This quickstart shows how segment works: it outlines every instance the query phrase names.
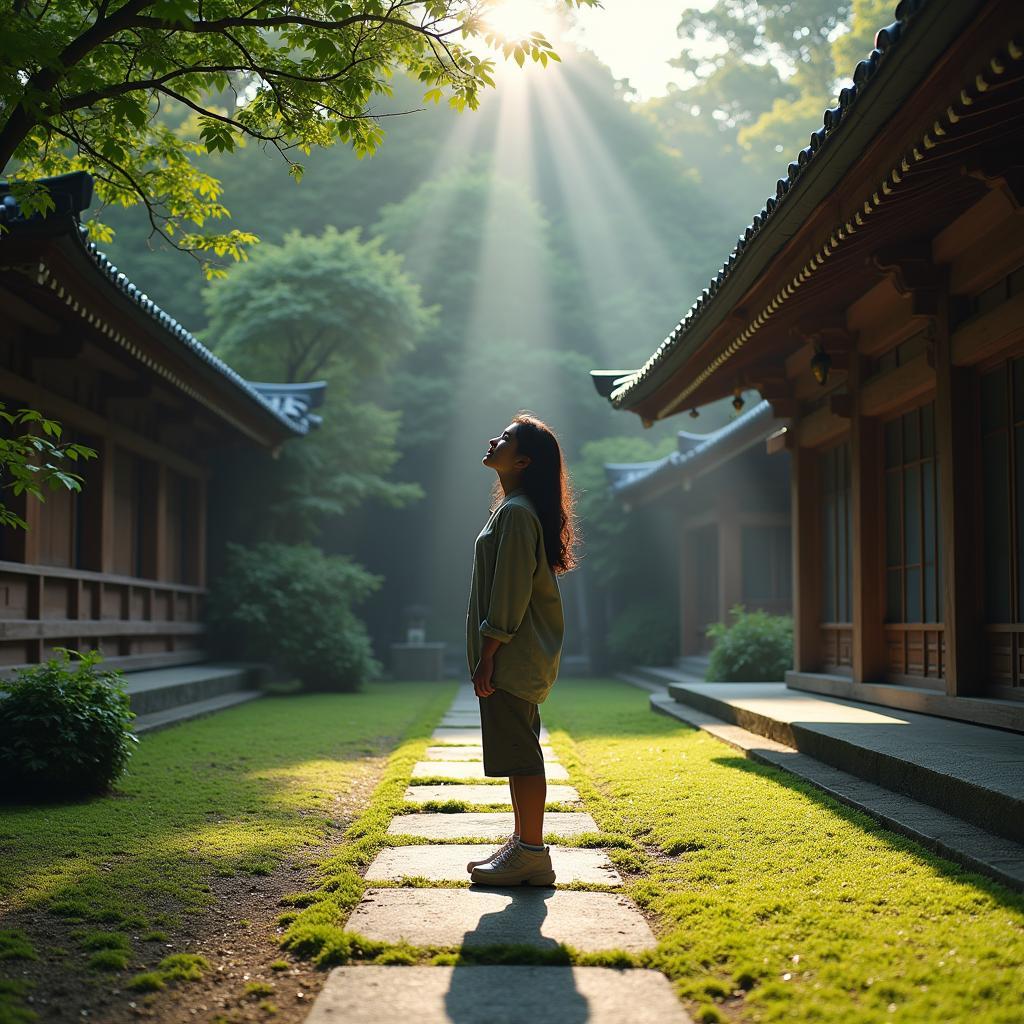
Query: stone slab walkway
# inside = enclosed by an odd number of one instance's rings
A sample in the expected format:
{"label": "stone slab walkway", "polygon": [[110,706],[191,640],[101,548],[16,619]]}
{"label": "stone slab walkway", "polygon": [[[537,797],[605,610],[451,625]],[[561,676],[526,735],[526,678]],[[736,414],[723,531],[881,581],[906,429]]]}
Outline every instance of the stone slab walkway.
{"label": "stone slab walkway", "polygon": [[[403,886],[368,888],[345,927],[375,941],[431,947],[479,948],[519,946],[548,951],[567,946],[582,952],[622,951],[639,954],[656,946],[654,933],[634,903],[621,893],[570,888],[565,886],[619,886],[621,879],[604,850],[560,847],[557,840],[600,831],[592,816],[584,811],[545,813],[545,827],[557,879],[557,886],[512,888]],[[365,965],[332,970],[307,1019],[314,1024],[409,1024],[593,1024],[692,1024],[664,976],[655,971],[527,966],[394,967]],[[365,874],[368,881],[381,883],[416,878],[431,882],[469,882],[465,862],[485,856],[512,831],[513,815],[508,812],[463,811],[455,813],[404,813],[392,819],[387,834],[433,841],[382,849]],[[464,687],[433,736],[433,744],[413,770],[404,798],[412,805],[449,800],[482,805],[509,802],[507,786],[467,781],[482,778],[481,739],[475,697]],[[580,803],[578,791],[570,785],[548,784],[548,804]],[[568,779],[568,774],[548,747],[545,754],[548,778]],[[457,780],[447,785],[427,782],[437,777]]]}
{"label": "stone slab walkway", "polygon": [[653,947],[656,941],[645,919],[628,899],[613,894],[526,887],[511,889],[475,888],[468,889],[393,888],[368,890],[350,917],[347,927],[373,940],[395,942],[403,940],[419,946],[461,946],[474,948],[512,944],[552,950],[562,943],[587,952],[617,949],[638,953]]}
{"label": "stone slab walkway", "polygon": [[[414,785],[407,788],[404,797],[407,802],[416,803],[441,802],[448,800],[455,800],[477,805],[510,804],[511,798],[507,787],[490,784],[443,784],[439,785]],[[548,785],[547,790],[547,804],[579,802],[579,795],[574,787],[563,785]]]}
{"label": "stone slab walkway", "polygon": [[[464,780],[476,780],[485,778],[481,761],[467,759],[450,761],[438,760],[429,760],[416,763],[413,768],[412,779],[439,778],[446,778]],[[552,762],[547,764],[545,773],[548,780],[566,780],[570,777],[562,764]],[[507,788],[503,779],[500,787]]]}
{"label": "stone slab walkway", "polygon": [[668,980],[658,972],[647,970],[622,971],[605,968],[510,966],[428,967],[368,966],[334,968],[308,1019],[309,1024],[390,1024],[414,1021],[418,1024],[624,1024],[688,1024],[690,1019],[681,1008]]}
{"label": "stone slab walkway", "polygon": [[[485,858],[494,849],[493,844],[446,844],[393,847],[382,849],[368,869],[365,877],[372,881],[398,880],[404,877],[426,878],[432,881],[465,881],[467,861]],[[603,850],[556,847],[552,849],[552,860],[559,885],[577,883],[613,886],[621,885],[622,880]]]}
{"label": "stone slab walkway", "polygon": [[[387,835],[405,835],[445,841],[462,838],[484,840],[500,840],[511,834],[514,819],[511,812],[464,812],[459,814],[447,813],[428,813],[397,815],[387,830]],[[545,814],[546,837],[567,838],[599,831],[595,821],[587,812],[550,812]]]}

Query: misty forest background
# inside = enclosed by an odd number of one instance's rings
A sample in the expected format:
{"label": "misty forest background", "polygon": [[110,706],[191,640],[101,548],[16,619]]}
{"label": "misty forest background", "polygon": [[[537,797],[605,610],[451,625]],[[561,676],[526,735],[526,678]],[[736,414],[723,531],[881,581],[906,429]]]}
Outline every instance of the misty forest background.
{"label": "misty forest background", "polygon": [[[733,410],[709,409],[697,420],[677,417],[644,432],[635,417],[614,411],[592,391],[589,369],[638,367],[676,324],[724,259],[872,44],[874,32],[891,19],[891,2],[722,0],[708,12],[681,12],[679,65],[692,73],[693,85],[641,103],[592,55],[559,41],[560,65],[511,71],[473,113],[423,103],[423,87],[397,76],[392,101],[377,113],[416,111],[380,120],[387,136],[377,155],[361,161],[343,145],[300,156],[305,175],[297,183],[280,157],[254,146],[200,161],[220,182],[233,225],[261,237],[250,262],[231,266],[225,279],[207,283],[194,260],[151,236],[144,209],[104,209],[99,217],[116,232],[104,250],[139,286],[249,380],[330,381],[320,430],[286,446],[276,460],[239,449],[221,454],[214,485],[232,498],[211,505],[232,510],[215,530],[248,546],[270,539],[346,556],[380,579],[359,610],[382,662],[390,642],[402,640],[410,607],[425,608],[428,639],[449,641],[457,665],[464,642],[465,605],[473,541],[487,514],[493,475],[479,465],[488,441],[523,406],[544,417],[560,434],[577,487],[585,546],[582,567],[563,581],[568,620],[567,651],[605,665],[608,656],[675,650],[675,563],[671,525],[654,508],[623,514],[606,495],[602,463],[652,459],[671,451],[678,429],[707,431],[725,423]],[[167,106],[162,115],[189,133],[188,111]]]}

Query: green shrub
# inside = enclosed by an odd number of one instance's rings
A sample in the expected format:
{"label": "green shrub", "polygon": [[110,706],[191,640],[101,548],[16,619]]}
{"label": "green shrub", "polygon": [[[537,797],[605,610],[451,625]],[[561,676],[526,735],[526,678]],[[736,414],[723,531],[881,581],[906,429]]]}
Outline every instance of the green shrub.
{"label": "green shrub", "polygon": [[613,662],[618,665],[667,665],[672,664],[678,652],[678,621],[673,607],[657,604],[644,604],[633,606],[616,615],[608,633],[607,646]]}
{"label": "green shrub", "polygon": [[20,799],[77,797],[102,792],[123,773],[137,739],[129,728],[134,715],[130,710],[128,697],[121,684],[119,672],[100,669],[101,655],[96,650],[85,654],[60,649],[58,658],[21,670],[10,680],[0,681],[0,794]]}
{"label": "green shrub", "polygon": [[770,615],[762,611],[747,612],[741,604],[731,608],[732,624],[716,623],[708,627],[707,634],[714,642],[706,678],[710,681],[782,681],[786,671],[792,667],[793,625],[791,617]]}
{"label": "green shrub", "polygon": [[380,579],[342,556],[328,556],[313,546],[263,543],[254,546],[228,545],[225,569],[211,589],[208,615],[212,636],[232,655],[269,662],[281,672],[299,678],[307,689],[325,691],[355,691],[364,679],[374,677],[378,670],[365,627],[351,609],[379,587]]}

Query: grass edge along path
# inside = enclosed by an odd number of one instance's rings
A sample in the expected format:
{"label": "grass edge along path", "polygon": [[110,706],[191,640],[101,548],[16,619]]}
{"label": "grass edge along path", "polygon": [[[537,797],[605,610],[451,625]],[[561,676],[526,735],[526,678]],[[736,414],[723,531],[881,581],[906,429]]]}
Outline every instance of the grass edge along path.
{"label": "grass edge along path", "polygon": [[552,739],[585,805],[603,832],[620,840],[608,850],[613,863],[628,875],[624,891],[654,918],[659,945],[644,965],[664,971],[699,1022],[740,1021],[755,1024],[797,1019],[824,1024],[874,1024],[884,1021],[1021,1024],[1024,1013],[1024,897],[944,859],[777,768],[750,761],[715,737],[649,711],[648,694],[617,680],[572,680],[556,686],[545,717]]}

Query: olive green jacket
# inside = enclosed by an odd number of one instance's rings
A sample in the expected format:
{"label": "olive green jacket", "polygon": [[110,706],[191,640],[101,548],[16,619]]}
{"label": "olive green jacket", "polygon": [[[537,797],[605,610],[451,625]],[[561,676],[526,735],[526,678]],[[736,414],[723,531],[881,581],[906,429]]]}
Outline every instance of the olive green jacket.
{"label": "olive green jacket", "polygon": [[490,517],[475,542],[474,564],[467,620],[467,655],[471,675],[480,659],[483,636],[496,638],[502,644],[494,658],[493,685],[538,705],[546,699],[557,675],[564,630],[563,612],[556,577],[547,561],[540,522],[529,499],[520,491],[512,491]]}

